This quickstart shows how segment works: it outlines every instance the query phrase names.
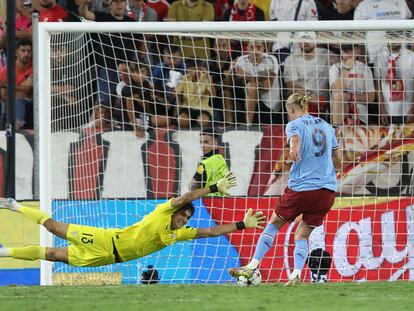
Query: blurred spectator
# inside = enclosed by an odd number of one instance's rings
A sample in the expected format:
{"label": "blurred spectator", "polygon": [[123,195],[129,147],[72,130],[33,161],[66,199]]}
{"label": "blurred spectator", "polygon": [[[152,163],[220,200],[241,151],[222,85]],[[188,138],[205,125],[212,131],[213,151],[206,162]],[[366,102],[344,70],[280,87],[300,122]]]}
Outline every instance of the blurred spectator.
{"label": "blurred spectator", "polygon": [[[130,33],[125,33],[119,34],[114,33],[110,34],[102,33],[93,35],[95,46],[94,47],[98,68],[98,101],[103,101],[111,103],[112,98],[116,93],[116,86],[119,81],[118,72],[118,63],[127,63],[136,58],[136,48],[134,40],[138,38]],[[118,22],[133,21],[130,17],[126,16],[126,0],[110,0],[111,13],[99,12],[92,12],[89,8],[92,0],[80,0],[79,11],[82,16],[87,19],[99,22]]]}
{"label": "blurred spectator", "polygon": [[7,10],[7,2],[3,1],[1,2],[0,3],[0,19],[5,20],[6,20]]}
{"label": "blurred spectator", "polygon": [[[220,153],[219,149],[220,135],[217,129],[209,127],[210,128],[203,128],[200,133],[200,144],[202,151],[202,161],[198,165],[195,173],[189,186],[190,191],[200,188],[207,188],[216,183],[229,171],[229,169],[225,159]],[[213,193],[209,195],[222,195],[219,193]]]}
{"label": "blurred spectator", "polygon": [[[158,20],[157,14],[155,10],[145,4],[144,0],[127,0],[128,16],[135,21],[140,22],[157,22]],[[145,39],[141,43],[142,51],[138,52],[138,57],[141,62],[144,61],[145,63],[152,64],[154,63],[153,56],[158,56],[155,54],[149,53],[149,51],[155,51],[157,47],[154,42],[154,34],[144,34],[143,36]]]}
{"label": "blurred spectator", "polygon": [[368,124],[368,104],[374,101],[376,92],[374,84],[373,77],[371,70],[367,65],[357,60],[356,56],[359,52],[355,51],[354,45],[350,44],[341,46],[341,62],[336,64],[332,65],[329,71],[329,81],[331,89],[331,109],[332,123],[334,126],[343,125],[349,125]]}
{"label": "blurred spectator", "polygon": [[264,124],[281,123],[282,119],[282,105],[280,97],[280,86],[278,73],[279,69],[278,61],[274,56],[264,53],[265,45],[263,41],[255,41],[251,40],[248,46],[249,53],[239,58],[236,63],[235,70],[238,79],[245,86],[246,92],[245,110],[246,114],[246,123],[249,125],[254,124]]}
{"label": "blurred spectator", "polygon": [[319,19],[322,19],[322,15],[323,16],[327,17],[329,11],[333,10],[334,4],[333,6],[333,1],[335,0],[314,0],[315,3],[317,8],[318,12]]}
{"label": "blurred spectator", "polygon": [[[31,35],[32,29],[31,14],[30,9],[26,8],[23,4],[23,0],[15,0],[16,6],[16,33],[15,35],[17,40],[24,39],[31,39],[32,33]],[[7,43],[6,22],[6,2],[0,6],[0,70],[6,67],[7,63],[6,50]],[[5,103],[1,103],[1,128],[3,128],[5,121],[4,116]],[[5,92],[1,97],[6,98]],[[2,102],[1,98],[0,102]]]}
{"label": "blurred spectator", "polygon": [[[144,40],[140,44],[141,48],[139,49],[138,54],[139,61],[144,62],[148,64],[153,65],[160,61],[159,48],[157,43],[164,42],[166,37],[167,36],[156,35],[147,33],[143,35]],[[158,17],[157,12],[146,4],[143,0],[128,0],[129,4],[128,15],[130,17],[134,20],[140,22],[158,22]]]}
{"label": "blurred spectator", "polygon": [[[32,55],[32,41],[26,37],[17,41],[16,46],[16,101],[15,105],[16,113],[16,129],[18,130],[24,126],[27,128],[31,128],[33,124],[32,115],[29,114],[33,109],[32,103],[33,97],[33,78]],[[0,71],[0,97],[4,103],[7,99],[7,95],[6,91],[7,85],[7,67],[3,67]]]}
{"label": "blurred spectator", "polygon": [[163,0],[147,0],[146,3],[148,7],[150,7],[156,11],[157,15],[158,21],[163,21],[167,18],[170,5],[167,1]]}
{"label": "blurred spectator", "polygon": [[24,0],[16,0],[16,39],[28,38],[31,39],[32,37],[32,26],[31,13],[30,9],[24,6]]}
{"label": "blurred spectator", "polygon": [[[378,76],[381,82],[381,86],[382,94],[380,102],[380,120],[383,125],[393,124],[414,123],[414,111],[413,96],[414,88],[413,84],[414,76],[414,52],[408,49],[400,42],[397,43],[389,43],[387,47],[379,55],[375,67]],[[386,36],[395,42],[399,32]],[[399,38],[405,37],[405,33]]]}
{"label": "blurred spectator", "polygon": [[213,108],[219,107],[219,109],[214,109],[214,114],[215,120],[223,120],[225,125],[233,125],[235,112],[233,96],[234,98],[234,90],[232,78],[232,67],[233,63],[236,59],[236,56],[231,47],[230,39],[224,38],[217,38],[215,42],[215,56],[208,62],[208,69],[212,78],[213,86],[216,90],[216,96],[213,101]]}
{"label": "blurred spectator", "polygon": [[355,9],[353,6],[353,0],[333,0],[333,6],[328,8],[323,6],[319,3],[317,3],[319,16],[321,20],[354,20],[354,13]]}
{"label": "blurred spectator", "polygon": [[110,5],[111,0],[93,0],[91,3],[91,5],[90,10],[93,12],[101,12],[110,13],[111,11],[111,3]]}
{"label": "blurred spectator", "polygon": [[150,120],[150,116],[147,112],[146,102],[151,100],[150,96],[151,94],[151,84],[147,77],[148,73],[148,69],[143,64],[140,68],[132,69],[130,76],[131,85],[124,88],[122,94],[125,101],[124,109],[127,111],[128,119],[137,137],[145,137],[145,132],[148,128]]}
{"label": "blurred spectator", "polygon": [[64,20],[67,22],[80,22],[82,18],[80,15],[79,10],[79,8],[80,0],[67,0],[65,8],[66,8],[68,15],[68,17]]}
{"label": "blurred spectator", "polygon": [[171,124],[170,117],[176,117],[176,107],[171,104],[166,100],[164,91],[157,88],[154,88],[153,98],[151,107],[153,116],[151,116],[151,125],[154,127],[167,127]]}
{"label": "blurred spectator", "polygon": [[370,20],[374,19],[387,20],[410,19],[412,15],[405,0],[395,0],[391,1],[387,0],[362,0],[356,8],[355,13],[355,20]]}
{"label": "blurred spectator", "polygon": [[[214,21],[214,9],[213,5],[203,0],[181,0],[175,2],[170,6],[167,20],[170,21],[186,22],[193,21]],[[208,38],[196,37],[174,37],[174,43],[183,46],[183,55],[185,58],[194,57],[201,59],[208,59],[210,56],[210,41]]]}
{"label": "blurred spectator", "polygon": [[124,87],[122,92],[123,102],[123,111],[126,111],[127,117],[124,119],[128,120],[137,137],[144,137],[147,130],[151,127],[157,127],[168,126],[168,114],[169,106],[164,102],[160,101],[149,79],[149,67],[145,64],[140,64],[139,67],[131,65],[130,68],[130,78],[131,84]]}
{"label": "blurred spectator", "polygon": [[[16,32],[16,39],[28,38],[31,39],[32,35],[32,29],[31,12],[28,8],[23,5],[23,0],[16,0],[16,28],[15,26]],[[4,66],[2,66],[2,60],[5,61],[5,55],[4,58],[1,55],[6,47],[7,42],[6,29],[6,16],[2,16],[0,13],[0,68]]]}
{"label": "blurred spectator", "polygon": [[98,132],[106,131],[110,131],[118,128],[117,124],[113,122],[112,117],[110,104],[106,102],[97,102],[93,108],[90,114],[90,122],[84,127],[86,128],[93,129]]}
{"label": "blurred spectator", "polygon": [[412,0],[406,0],[407,5],[409,9],[413,14],[414,11],[414,1]]}
{"label": "blurred spectator", "polygon": [[42,8],[41,4],[40,3],[41,0],[31,0],[31,7],[33,11],[35,11],[39,12]]}
{"label": "blurred spectator", "polygon": [[140,22],[153,22],[158,21],[158,16],[156,11],[147,5],[144,1],[145,0],[129,0],[129,7],[128,16],[134,20]]}
{"label": "blurred spectator", "polygon": [[[118,70],[119,82],[116,87],[116,93],[118,97],[119,101],[120,101],[125,88],[129,87],[134,84],[132,78],[133,78],[135,74],[139,73],[139,69],[137,63],[133,61],[127,64],[125,63],[120,63],[118,66]],[[146,63],[141,62],[140,65],[142,66],[142,70],[144,71],[146,79],[148,78],[149,80],[150,75],[148,67]]]}
{"label": "blurred spectator", "polygon": [[131,70],[129,65],[125,63],[121,63],[118,65],[118,69],[119,81],[116,87],[116,93],[119,99],[120,98],[122,97],[122,92],[125,86],[127,86],[131,84],[130,77]]}
{"label": "blurred spectator", "polygon": [[7,42],[6,27],[6,14],[5,5],[4,7],[4,11],[0,11],[0,69],[1,69],[6,66],[6,62],[7,62],[5,50]]}
{"label": "blurred spectator", "polygon": [[[363,0],[357,7],[355,10],[354,17],[355,20],[391,20],[410,19],[412,15],[405,0]],[[386,32],[376,31],[367,33],[367,50],[370,58],[370,62],[374,63],[378,54],[386,45],[383,40]]]}
{"label": "blurred spectator", "polygon": [[361,1],[364,1],[362,0],[351,0],[352,7],[355,9],[357,7]]}
{"label": "blurred spectator", "polygon": [[90,108],[86,106],[82,107],[78,100],[78,94],[87,94],[85,89],[85,93],[80,90],[85,86],[75,82],[81,80],[80,76],[75,80],[68,75],[68,69],[72,62],[68,55],[68,51],[65,45],[57,45],[52,47],[51,52],[51,103],[52,107],[51,112],[52,131],[58,131],[71,129],[75,129],[87,122],[87,114]]}
{"label": "blurred spectator", "polygon": [[252,4],[259,8],[264,12],[265,20],[269,20],[269,12],[271,0],[250,0]]}
{"label": "blurred spectator", "polygon": [[[134,21],[126,15],[126,0],[109,0],[110,8],[110,14],[102,11],[97,11],[95,12],[91,10],[91,6],[92,0],[80,0],[79,9],[80,14],[85,18],[89,20],[100,22],[115,22]],[[45,1],[47,0],[40,0]]]}
{"label": "blurred spectator", "polygon": [[133,70],[137,71],[137,65],[133,61],[128,63],[120,63],[118,66],[118,73],[119,81],[116,87],[116,99],[113,104],[112,109],[113,107],[112,113],[113,111],[113,118],[119,120],[123,123],[128,123],[128,117],[124,110],[125,110],[125,100],[123,96],[124,92],[125,92],[126,88],[131,88],[132,80],[131,82],[131,77]]}
{"label": "blurred spectator", "polygon": [[195,59],[191,59],[186,62],[186,67],[187,73],[176,88],[177,96],[177,105],[179,109],[178,114],[178,125],[182,128],[190,127],[193,125],[197,125],[201,127],[208,127],[211,125],[212,117],[212,108],[210,105],[212,99],[215,95],[215,89],[212,85],[212,81],[206,69],[205,65],[202,61]]}
{"label": "blurred spectator", "polygon": [[[254,5],[252,4],[250,0],[237,0],[234,4],[226,13],[224,17],[224,21],[264,21],[265,17],[263,11]],[[248,46],[248,41],[234,40],[232,44],[232,48],[237,51],[243,53],[247,52]]]}
{"label": "blurred spectator", "polygon": [[287,97],[293,93],[297,93],[310,96],[309,109],[310,114],[319,115],[322,113],[321,117],[326,118],[329,108],[329,50],[322,48],[316,48],[315,41],[317,37],[315,32],[300,32],[295,34],[295,38],[307,41],[299,44],[299,49],[294,52],[286,58],[284,66],[284,77],[287,90]]}
{"label": "blurred spectator", "polygon": [[[317,4],[319,16],[321,20],[353,20],[356,5],[358,4],[360,0],[333,0],[333,2],[327,1],[315,0],[316,4]],[[331,42],[325,46],[332,52],[330,56],[331,60],[330,59],[331,64],[339,62],[340,47],[340,43]],[[341,36],[343,32],[339,31],[335,31],[331,33],[334,35]],[[363,62],[366,62],[365,58]],[[360,61],[363,59],[359,59]]]}
{"label": "blurred spectator", "polygon": [[42,22],[61,22],[65,20],[68,16],[68,14],[64,8],[60,5],[56,3],[56,0],[39,0],[39,5],[40,3],[41,8],[39,12],[39,21]]}
{"label": "blurred spectator", "polygon": [[166,45],[163,51],[163,61],[155,66],[152,71],[152,81],[155,88],[164,91],[169,102],[173,103],[175,100],[175,90],[176,84],[180,81],[171,81],[170,72],[176,72],[181,74],[181,76],[185,74],[185,66],[183,61],[180,55],[180,51],[179,47],[174,45],[170,46]]}
{"label": "blurred spectator", "polygon": [[226,0],[218,0],[214,2],[215,18],[216,21],[224,21],[225,15],[231,7],[233,2],[234,1]]}
{"label": "blurred spectator", "polygon": [[[293,0],[289,1],[281,0],[272,0],[269,12],[270,20],[277,21],[314,21],[318,20],[318,14],[316,6],[314,0]],[[281,65],[285,58],[289,55],[290,51],[290,41],[278,41],[273,44],[272,51],[277,57]]]}
{"label": "blurred spectator", "polygon": [[[318,8],[318,12],[319,11],[319,7],[321,6],[329,10],[333,9],[334,5],[334,3],[337,1],[335,0],[315,0],[315,2]],[[364,0],[351,0],[351,5],[354,10],[359,4],[359,3]]]}
{"label": "blurred spectator", "polygon": [[264,21],[265,17],[263,11],[254,5],[252,4],[250,0],[239,0],[225,13],[224,18],[225,21]]}

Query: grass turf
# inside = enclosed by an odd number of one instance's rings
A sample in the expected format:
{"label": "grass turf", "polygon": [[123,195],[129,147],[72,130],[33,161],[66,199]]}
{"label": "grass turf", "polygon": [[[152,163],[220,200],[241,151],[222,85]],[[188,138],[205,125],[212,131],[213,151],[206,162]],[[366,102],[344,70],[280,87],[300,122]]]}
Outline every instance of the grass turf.
{"label": "grass turf", "polygon": [[143,285],[114,287],[110,286],[42,287],[38,286],[28,287],[20,287],[16,286],[0,287],[0,311],[36,310],[43,311],[51,310],[56,311],[77,310],[121,311],[134,310],[151,311],[166,310],[170,311],[227,310],[273,310],[281,310],[285,311],[294,310],[318,311],[325,310],[333,311],[338,310],[373,310],[378,311],[382,310],[393,311],[414,310],[414,282],[386,282],[382,283],[355,283],[303,284],[299,286],[286,288],[281,285],[262,285],[256,288],[243,288],[232,285]]}

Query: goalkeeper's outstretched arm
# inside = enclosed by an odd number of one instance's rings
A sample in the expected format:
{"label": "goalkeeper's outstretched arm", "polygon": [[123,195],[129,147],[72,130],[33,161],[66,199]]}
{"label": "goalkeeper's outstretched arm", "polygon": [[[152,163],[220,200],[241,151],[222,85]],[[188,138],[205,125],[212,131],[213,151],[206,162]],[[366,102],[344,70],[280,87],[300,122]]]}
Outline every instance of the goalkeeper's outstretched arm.
{"label": "goalkeeper's outstretched arm", "polygon": [[197,229],[197,233],[196,234],[195,239],[200,238],[215,237],[219,236],[233,232],[237,230],[242,230],[250,228],[258,228],[263,229],[262,223],[263,225],[265,222],[265,217],[261,211],[257,212],[252,216],[252,209],[249,209],[246,213],[243,220],[235,223],[220,225],[208,228],[201,228]]}
{"label": "goalkeeper's outstretched arm", "polygon": [[229,195],[228,189],[229,189],[237,185],[235,177],[232,172],[228,171],[224,177],[220,179],[217,183],[207,188],[196,189],[192,191],[188,192],[177,198],[174,198],[171,203],[172,207],[179,209],[187,204],[204,196],[211,193],[219,192],[225,195]]}

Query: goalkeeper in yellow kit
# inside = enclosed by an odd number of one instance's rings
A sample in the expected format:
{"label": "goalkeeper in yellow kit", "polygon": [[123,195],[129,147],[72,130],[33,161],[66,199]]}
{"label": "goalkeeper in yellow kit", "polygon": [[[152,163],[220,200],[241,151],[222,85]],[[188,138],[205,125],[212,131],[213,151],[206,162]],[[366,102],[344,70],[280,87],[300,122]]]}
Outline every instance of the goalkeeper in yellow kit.
{"label": "goalkeeper in yellow kit", "polygon": [[50,233],[67,240],[71,244],[67,247],[54,248],[52,247],[32,246],[13,248],[0,247],[0,257],[9,257],[26,260],[34,260],[38,259],[63,262],[73,266],[84,266],[89,267],[100,266],[137,259],[162,249],[179,241],[185,241],[199,238],[214,237],[230,233],[236,230],[241,230],[247,228],[264,228],[260,225],[265,222],[264,217],[260,211],[253,215],[250,208],[245,215],[244,220],[236,223],[219,225],[208,228],[194,228],[185,226],[194,213],[192,201],[210,193],[219,192],[223,194],[228,194],[228,189],[236,185],[235,177],[229,172],[215,184],[207,188],[196,189],[177,198],[173,198],[162,204],[157,205],[156,209],[134,225],[121,229],[108,229],[71,224],[67,224],[53,220],[50,216],[38,210],[18,204],[14,199],[0,198],[0,207],[21,213],[27,218],[44,226]]}

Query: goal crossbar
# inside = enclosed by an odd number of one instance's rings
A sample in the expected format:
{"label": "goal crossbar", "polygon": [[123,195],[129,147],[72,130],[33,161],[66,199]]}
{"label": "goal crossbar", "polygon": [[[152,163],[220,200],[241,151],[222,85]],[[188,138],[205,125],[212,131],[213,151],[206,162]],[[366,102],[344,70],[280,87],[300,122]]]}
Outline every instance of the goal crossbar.
{"label": "goal crossbar", "polygon": [[391,31],[411,30],[414,29],[414,20],[366,20],[362,21],[297,21],[293,22],[285,21],[249,22],[167,22],[148,22],[144,23],[128,22],[119,23],[97,22],[88,22],[87,26],[83,23],[74,22],[60,23],[39,23],[39,30],[52,33],[63,32],[69,33],[82,32],[88,33],[101,32],[130,32],[143,33],[166,32],[202,32],[282,32],[311,31]]}

